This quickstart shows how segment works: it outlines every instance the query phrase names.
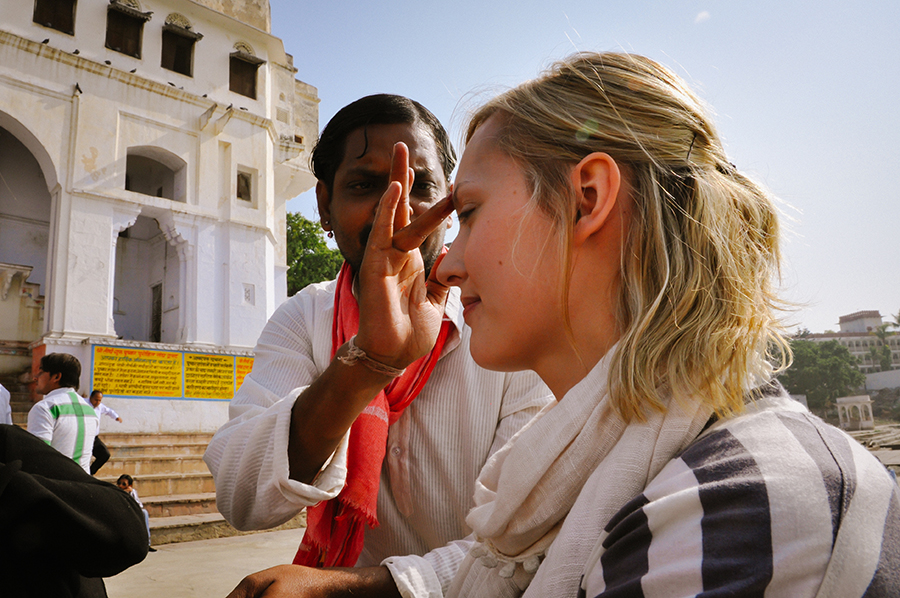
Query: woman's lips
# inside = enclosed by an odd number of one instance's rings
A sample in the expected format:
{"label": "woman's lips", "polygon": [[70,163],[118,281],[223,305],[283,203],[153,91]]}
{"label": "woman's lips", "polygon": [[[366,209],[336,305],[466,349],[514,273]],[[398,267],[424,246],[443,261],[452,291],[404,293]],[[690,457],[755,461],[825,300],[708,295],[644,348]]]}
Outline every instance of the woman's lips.
{"label": "woman's lips", "polygon": [[464,318],[468,323],[468,319],[475,308],[479,306],[481,302],[479,298],[475,297],[463,297],[461,300],[463,307],[463,312]]}

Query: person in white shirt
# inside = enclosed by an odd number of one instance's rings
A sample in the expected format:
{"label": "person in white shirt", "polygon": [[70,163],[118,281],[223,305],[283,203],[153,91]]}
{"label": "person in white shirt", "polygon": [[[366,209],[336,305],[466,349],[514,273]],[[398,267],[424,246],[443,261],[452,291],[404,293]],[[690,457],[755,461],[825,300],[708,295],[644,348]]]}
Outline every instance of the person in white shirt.
{"label": "person in white shirt", "polygon": [[10,401],[10,392],[0,383],[0,424],[12,424]]}
{"label": "person in white shirt", "polygon": [[[92,454],[94,459],[89,470],[92,475],[96,475],[97,471],[108,461],[111,455],[108,449],[100,438],[98,433],[94,440]],[[94,389],[90,395],[89,400],[96,413],[99,418],[105,415],[122,424],[122,419],[113,409],[102,403],[103,395],[100,390]]]}
{"label": "person in white shirt", "polygon": [[[387,593],[416,594],[424,574],[432,586],[444,585],[465,554],[470,531],[463,518],[472,504],[475,478],[487,459],[550,401],[549,391],[533,373],[490,372],[476,365],[469,353],[470,330],[464,325],[458,292],[451,292],[432,315],[439,333],[428,339],[428,331],[398,359],[376,366],[384,342],[380,331],[390,329],[380,306],[400,301],[377,296],[381,289],[358,277],[378,202],[390,182],[392,152],[398,141],[407,144],[410,169],[405,171],[410,211],[417,224],[425,220],[424,213],[447,195],[455,157],[445,129],[422,105],[400,96],[380,95],[365,97],[343,108],[325,127],[312,155],[321,224],[334,238],[346,262],[337,281],[310,285],[283,304],[268,322],[256,346],[254,366],[230,405],[230,420],[216,433],[204,457],[215,478],[218,509],[239,529],[269,528],[283,523],[308,506],[309,527],[294,563],[358,568],[352,572],[290,567],[292,573],[328,579],[336,590],[379,589]],[[428,271],[442,252],[449,212],[436,215],[437,232],[413,240],[423,270]]]}
{"label": "person in white shirt", "polygon": [[81,397],[77,394],[81,372],[81,364],[74,356],[62,353],[51,353],[42,357],[36,379],[35,393],[45,395],[43,399],[35,404],[29,412],[27,428],[29,432],[40,438],[54,448],[71,458],[87,472],[89,470],[93,441],[99,430],[99,420],[93,408]]}

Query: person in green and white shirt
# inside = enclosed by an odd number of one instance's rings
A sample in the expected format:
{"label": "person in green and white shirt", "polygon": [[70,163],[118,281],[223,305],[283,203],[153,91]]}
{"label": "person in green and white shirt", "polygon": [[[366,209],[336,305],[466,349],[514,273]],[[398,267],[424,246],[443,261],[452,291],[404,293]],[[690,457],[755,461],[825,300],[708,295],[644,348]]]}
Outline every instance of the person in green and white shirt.
{"label": "person in green and white shirt", "polygon": [[51,353],[41,358],[40,365],[36,378],[35,393],[45,395],[43,399],[35,404],[29,412],[27,430],[73,460],[89,473],[91,454],[94,440],[99,430],[99,418],[90,404],[77,394],[82,365],[74,356],[61,353]]}

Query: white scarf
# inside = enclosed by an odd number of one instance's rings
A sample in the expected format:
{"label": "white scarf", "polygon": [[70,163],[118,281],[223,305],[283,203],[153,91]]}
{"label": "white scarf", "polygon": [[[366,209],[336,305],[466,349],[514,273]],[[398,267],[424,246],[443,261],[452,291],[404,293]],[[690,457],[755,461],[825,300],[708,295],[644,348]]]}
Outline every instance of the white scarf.
{"label": "white scarf", "polygon": [[[629,500],[635,497],[666,464],[697,437],[713,411],[696,400],[684,405],[672,401],[665,413],[647,413],[647,421],[627,424],[612,410],[607,391],[607,378],[614,347],[591,371],[556,404],[545,408],[488,461],[475,484],[475,506],[466,518],[478,541],[463,562],[448,592],[449,597],[494,598],[519,596],[528,585],[587,480],[595,471],[602,470],[607,484],[602,497],[593,501],[600,506],[600,529]],[[573,547],[582,563],[586,562],[594,543],[587,541],[583,547]],[[569,585],[577,591],[577,576]]]}

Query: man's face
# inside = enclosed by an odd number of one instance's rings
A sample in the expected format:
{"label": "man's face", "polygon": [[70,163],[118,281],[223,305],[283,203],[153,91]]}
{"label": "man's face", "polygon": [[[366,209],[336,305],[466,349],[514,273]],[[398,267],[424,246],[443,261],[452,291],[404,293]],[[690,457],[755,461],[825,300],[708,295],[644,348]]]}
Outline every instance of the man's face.
{"label": "man's face", "polygon": [[46,394],[58,388],[59,388],[59,381],[61,378],[61,374],[54,374],[52,375],[40,369],[39,369],[36,377],[35,378],[35,394]]}
{"label": "man's face", "polygon": [[[410,194],[410,205],[415,219],[448,193],[448,184],[444,176],[435,142],[427,128],[418,124],[394,124],[390,125],[373,125],[355,130],[348,135],[343,160],[337,170],[330,194],[321,180],[316,187],[320,217],[324,224],[327,220],[326,230],[333,231],[336,242],[344,258],[351,266],[356,274],[359,270],[378,204],[389,183],[392,150],[395,143],[401,141],[408,145],[410,165],[416,175]],[[426,270],[429,270],[440,253],[446,228],[442,226],[422,242],[421,249]]]}
{"label": "man's face", "polygon": [[90,402],[94,408],[98,407],[102,401],[103,396],[102,393],[94,393],[90,398]]}
{"label": "man's face", "polygon": [[125,491],[129,491],[130,487],[127,481],[125,480],[120,480],[118,481],[117,482],[117,486],[121,489]]}

